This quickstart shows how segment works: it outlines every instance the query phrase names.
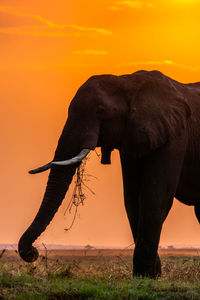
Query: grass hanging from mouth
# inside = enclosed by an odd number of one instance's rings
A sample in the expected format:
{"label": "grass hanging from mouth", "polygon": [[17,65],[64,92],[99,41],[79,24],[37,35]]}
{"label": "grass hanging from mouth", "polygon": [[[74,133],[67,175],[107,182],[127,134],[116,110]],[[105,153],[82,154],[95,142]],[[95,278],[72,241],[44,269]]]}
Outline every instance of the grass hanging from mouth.
{"label": "grass hanging from mouth", "polygon": [[68,211],[71,214],[73,208],[75,207],[75,211],[74,214],[73,219],[70,226],[69,227],[64,229],[65,231],[69,231],[72,227],[74,223],[77,216],[78,208],[81,204],[83,207],[86,196],[84,190],[85,187],[91,194],[95,195],[94,191],[90,188],[87,186],[86,182],[90,181],[89,177],[93,177],[93,178],[97,179],[96,177],[87,173],[86,168],[86,164],[89,159],[90,155],[90,154],[85,158],[84,158],[79,166],[76,171],[74,178],[74,187],[71,199],[64,213],[65,216]]}

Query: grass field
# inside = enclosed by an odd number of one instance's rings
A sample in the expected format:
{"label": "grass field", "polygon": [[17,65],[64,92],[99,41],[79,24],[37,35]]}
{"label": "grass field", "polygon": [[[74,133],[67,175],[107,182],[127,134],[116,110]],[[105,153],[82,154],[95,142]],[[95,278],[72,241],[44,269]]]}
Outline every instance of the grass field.
{"label": "grass field", "polygon": [[163,276],[159,279],[155,280],[136,278],[132,279],[132,250],[121,251],[109,250],[81,250],[79,251],[56,250],[52,251],[41,251],[40,256],[37,262],[32,264],[27,264],[22,261],[14,251],[5,251],[0,258],[0,299],[61,299],[74,299],[78,300],[89,299],[141,299],[145,300],[152,299],[190,299],[200,299],[200,259],[198,251],[183,251],[179,250],[161,251],[162,266]]}

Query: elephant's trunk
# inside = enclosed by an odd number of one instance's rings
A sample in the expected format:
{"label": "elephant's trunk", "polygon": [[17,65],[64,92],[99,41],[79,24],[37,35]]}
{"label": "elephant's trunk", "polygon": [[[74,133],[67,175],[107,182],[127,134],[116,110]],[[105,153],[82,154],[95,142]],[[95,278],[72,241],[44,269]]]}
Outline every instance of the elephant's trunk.
{"label": "elephant's trunk", "polygon": [[47,185],[46,190],[42,203],[38,212],[33,222],[32,223],[22,236],[19,242],[19,253],[22,258],[23,259],[28,262],[34,262],[38,257],[38,251],[31,245],[37,238],[43,232],[47,226],[51,221],[62,202],[63,198],[64,198],[69,186],[71,182],[77,166],[77,164],[70,166],[53,166],[50,173]]}
{"label": "elephant's trunk", "polygon": [[[53,161],[50,163],[38,169],[34,170],[35,173],[45,170],[50,167],[51,169],[48,180],[46,189],[42,203],[38,212],[33,222],[32,223],[22,236],[19,242],[19,254],[26,262],[32,262],[36,260],[38,256],[38,251],[31,245],[45,229],[52,219],[61,204],[71,182],[76,169],[80,163],[81,159],[91,150],[95,149],[98,141],[99,125],[95,120],[91,120],[91,124],[85,121],[85,119],[80,117],[77,122],[77,117],[71,112],[69,116],[59,140]],[[52,163],[58,163],[60,161],[66,165],[57,165]],[[74,161],[72,165],[68,165],[70,161]],[[88,123],[88,126],[84,125]],[[92,128],[92,130],[88,129]]]}

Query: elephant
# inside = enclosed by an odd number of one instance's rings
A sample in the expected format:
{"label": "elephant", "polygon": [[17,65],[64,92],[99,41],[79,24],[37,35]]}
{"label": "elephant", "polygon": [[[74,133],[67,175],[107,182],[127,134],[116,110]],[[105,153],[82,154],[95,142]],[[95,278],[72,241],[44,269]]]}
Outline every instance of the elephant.
{"label": "elephant", "polygon": [[38,257],[38,250],[31,245],[45,229],[51,221],[63,200],[77,168],[86,155],[97,147],[101,147],[101,164],[110,164],[111,152],[116,148],[119,152],[122,171],[124,202],[135,245],[133,260],[133,276],[138,276],[155,278],[161,275],[161,265],[158,253],[158,248],[162,226],[172,206],[174,196],[185,204],[194,206],[195,214],[200,223],[200,189],[199,185],[200,165],[200,82],[184,84],[174,80],[156,70],[150,71],[141,70],[131,74],[121,75],[96,75],[89,78],[78,90],[70,104],[66,123],[59,139],[53,160],[40,168],[30,171],[30,173],[38,173],[50,169],[48,180],[43,200],[36,216],[32,223],[20,238],[18,246],[20,257],[27,262],[34,262]]}

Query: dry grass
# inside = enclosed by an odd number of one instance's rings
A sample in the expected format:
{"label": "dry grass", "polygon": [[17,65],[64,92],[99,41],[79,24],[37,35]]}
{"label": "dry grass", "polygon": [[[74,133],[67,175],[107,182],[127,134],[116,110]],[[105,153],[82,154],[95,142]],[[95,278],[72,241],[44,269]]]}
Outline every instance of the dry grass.
{"label": "dry grass", "polygon": [[[44,276],[50,274],[61,274],[66,271],[75,278],[86,278],[96,276],[100,276],[105,278],[124,279],[132,279],[132,256],[133,250],[63,250],[46,250],[44,251],[40,251],[39,259],[35,263],[29,264],[23,262],[15,251],[6,251],[0,258],[1,265],[11,270],[13,274],[18,274],[23,271],[36,276]],[[183,251],[181,256],[175,256],[177,251],[168,251],[161,251],[162,271],[162,280],[179,281],[185,281],[193,283],[200,283],[200,257],[198,256],[198,252],[193,251],[191,256],[185,256]]]}
{"label": "dry grass", "polygon": [[46,256],[45,251],[41,251],[39,259],[34,264],[27,264],[22,261],[14,251],[8,251],[4,252],[0,259],[0,278],[1,282],[0,287],[0,299],[124,299],[200,299],[200,258],[197,256],[162,256],[162,270],[163,274],[161,278],[157,280],[132,279],[132,251],[126,252],[120,251],[116,252],[108,251],[106,256],[106,251],[95,250],[97,255],[95,257],[93,249],[73,254],[73,252],[68,253],[65,251],[47,251]]}

